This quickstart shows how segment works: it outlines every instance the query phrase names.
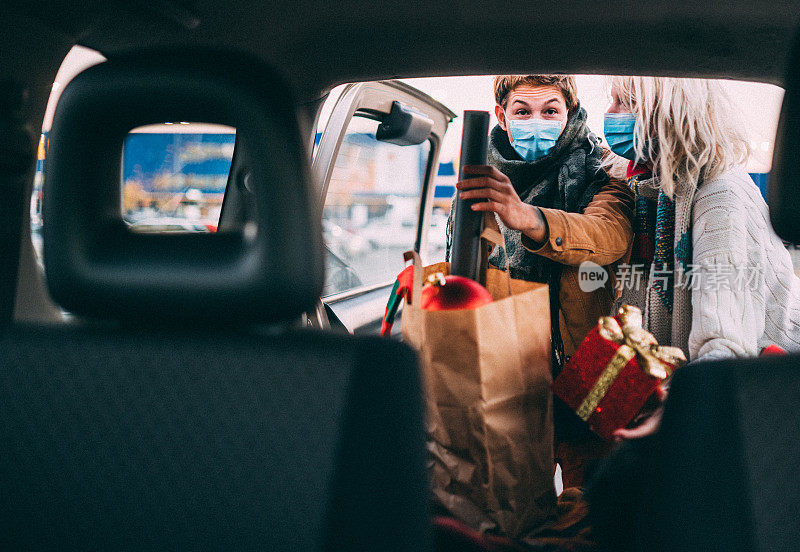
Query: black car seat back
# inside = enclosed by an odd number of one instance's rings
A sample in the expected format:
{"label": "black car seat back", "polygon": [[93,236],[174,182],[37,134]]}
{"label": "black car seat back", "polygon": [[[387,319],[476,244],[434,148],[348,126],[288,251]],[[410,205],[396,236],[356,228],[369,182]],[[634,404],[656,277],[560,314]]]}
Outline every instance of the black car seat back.
{"label": "black car seat back", "polygon": [[[415,356],[406,346],[388,341],[292,330],[289,322],[313,305],[321,290],[323,261],[318,213],[312,206],[306,158],[293,112],[293,102],[281,80],[257,62],[239,56],[198,52],[188,56],[162,54],[111,60],[78,76],[64,91],[54,118],[44,192],[44,243],[46,278],[53,298],[75,315],[69,326],[15,326],[0,336],[4,367],[0,373],[0,549],[63,549],[424,550],[427,546],[427,507],[421,389]],[[120,161],[124,136],[135,126],[178,119],[226,124],[237,128],[236,154],[247,155],[259,206],[254,232],[245,229],[211,235],[146,235],[130,232],[120,216]]]}
{"label": "black car seat back", "polygon": [[690,365],[678,371],[673,380],[654,454],[640,504],[631,504],[631,515],[638,516],[638,549],[681,551],[771,551],[796,550],[800,537],[800,474],[800,444],[797,437],[800,424],[800,374],[796,355],[756,359],[724,361]]}
{"label": "black car seat back", "polygon": [[423,550],[426,528],[421,407],[414,355],[400,344],[363,339],[344,339],[310,333],[272,336],[217,332],[213,334],[16,328],[0,339],[4,359],[0,395],[0,470],[4,487],[0,497],[0,549],[81,549],[147,550],[164,549],[308,550]]}

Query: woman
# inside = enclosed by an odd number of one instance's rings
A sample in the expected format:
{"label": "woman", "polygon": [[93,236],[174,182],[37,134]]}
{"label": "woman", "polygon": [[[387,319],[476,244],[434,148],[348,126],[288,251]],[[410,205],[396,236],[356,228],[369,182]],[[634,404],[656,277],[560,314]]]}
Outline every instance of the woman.
{"label": "woman", "polygon": [[[652,264],[662,278],[650,278],[644,291],[625,290],[623,301],[638,301],[647,318],[645,325],[662,342],[682,347],[694,361],[758,355],[763,348],[775,344],[787,350],[800,350],[800,286],[786,248],[770,227],[767,207],[758,189],[741,166],[749,150],[719,83],[707,80],[635,77],[614,77],[611,82],[611,104],[606,115],[605,134],[613,152],[626,159],[628,180],[637,197],[633,262]],[[640,516],[642,505],[652,501],[653,459],[660,455],[658,435],[661,413],[660,409],[637,428],[617,430],[616,437],[625,441],[594,474],[587,490],[593,534],[604,546],[618,550],[641,549],[639,523],[652,524],[652,517]]]}
{"label": "woman", "polygon": [[718,81],[652,77],[614,77],[611,81],[611,104],[605,116],[605,136],[613,152],[627,160],[626,177],[637,198],[632,269],[638,265],[650,268],[649,278],[643,278],[638,291],[635,279],[623,293],[622,301],[638,305],[645,314],[645,326],[661,343],[682,347],[691,360],[754,356],[771,343],[788,350],[800,350],[800,280],[795,276],[789,253],[770,226],[767,207],[756,185],[742,167],[748,152],[747,142],[735,121],[733,109]]}

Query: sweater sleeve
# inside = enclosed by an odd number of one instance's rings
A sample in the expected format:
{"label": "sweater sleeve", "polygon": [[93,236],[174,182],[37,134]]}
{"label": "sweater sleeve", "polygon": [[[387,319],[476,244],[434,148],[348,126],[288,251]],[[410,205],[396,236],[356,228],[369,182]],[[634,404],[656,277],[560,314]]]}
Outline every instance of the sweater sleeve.
{"label": "sweater sleeve", "polygon": [[528,250],[562,264],[576,266],[585,261],[591,261],[602,266],[612,264],[621,258],[629,251],[633,238],[631,221],[634,213],[634,194],[624,181],[611,179],[594,197],[583,213],[570,213],[556,209],[541,208],[548,230],[543,243],[537,243],[523,234],[522,244]]}
{"label": "sweater sleeve", "polygon": [[706,360],[736,357],[754,356],[758,355],[758,337],[764,332],[764,305],[757,298],[756,290],[765,285],[763,273],[748,256],[747,223],[747,209],[757,207],[750,204],[725,182],[709,182],[696,193],[692,215],[693,274],[691,282],[692,322],[688,343],[690,358]]}

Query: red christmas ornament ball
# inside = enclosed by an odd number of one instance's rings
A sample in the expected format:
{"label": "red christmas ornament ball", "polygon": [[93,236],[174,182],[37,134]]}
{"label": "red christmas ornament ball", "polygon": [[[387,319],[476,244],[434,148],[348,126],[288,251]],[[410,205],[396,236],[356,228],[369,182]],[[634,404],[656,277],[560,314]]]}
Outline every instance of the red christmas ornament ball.
{"label": "red christmas ornament ball", "polygon": [[473,280],[464,277],[452,275],[446,276],[437,274],[428,279],[432,282],[423,287],[420,307],[430,311],[447,310],[474,309],[492,302],[494,300],[484,286]]}

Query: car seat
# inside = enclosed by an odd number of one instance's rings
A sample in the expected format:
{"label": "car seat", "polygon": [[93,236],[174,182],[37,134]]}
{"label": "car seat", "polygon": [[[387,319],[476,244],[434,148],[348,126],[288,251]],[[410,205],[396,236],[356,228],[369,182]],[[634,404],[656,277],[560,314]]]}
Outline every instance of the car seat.
{"label": "car seat", "polygon": [[[425,550],[428,545],[427,481],[425,476],[422,390],[414,352],[396,342],[295,329],[293,322],[318,299],[323,277],[322,236],[311,196],[307,163],[290,94],[279,77],[256,61],[240,55],[204,52],[160,53],[114,59],[79,74],[62,93],[51,131],[44,190],[44,260],[48,288],[53,299],[72,314],[68,325],[15,324],[1,333],[0,442],[0,547],[4,549],[50,549]],[[180,120],[229,124],[237,129],[237,155],[247,155],[259,206],[255,228],[205,235],[144,235],[129,231],[120,215],[120,166],[124,136],[137,125]]]}

